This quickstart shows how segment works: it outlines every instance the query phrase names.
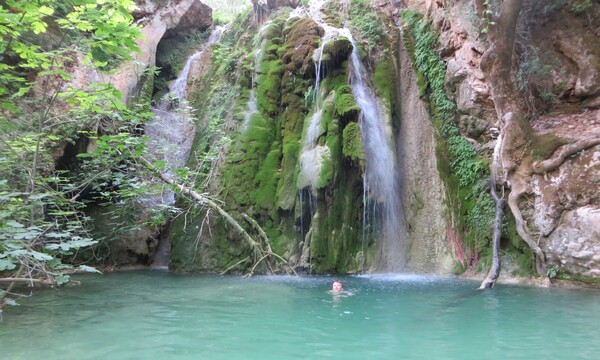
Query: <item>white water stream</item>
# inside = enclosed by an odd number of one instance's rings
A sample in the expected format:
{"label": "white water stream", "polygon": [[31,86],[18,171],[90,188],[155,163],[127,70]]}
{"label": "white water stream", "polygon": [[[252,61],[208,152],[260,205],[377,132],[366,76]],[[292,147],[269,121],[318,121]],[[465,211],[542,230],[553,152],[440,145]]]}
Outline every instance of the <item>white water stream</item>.
{"label": "white water stream", "polygon": [[[355,100],[361,109],[360,119],[359,123],[367,160],[364,181],[364,190],[374,202],[373,209],[380,209],[383,222],[383,239],[379,266],[380,270],[396,272],[403,270],[405,265],[404,248],[404,242],[401,236],[403,228],[402,212],[398,179],[397,174],[397,165],[390,119],[384,114],[384,108],[365,78],[366,71],[358,56],[357,46],[350,32],[346,35],[354,47],[350,57],[351,61],[351,87]],[[364,203],[364,212],[370,208],[368,201]]]}
{"label": "white water stream", "polygon": [[[165,172],[170,175],[170,170],[185,166],[189,158],[195,134],[195,128],[192,110],[186,99],[188,80],[190,70],[194,63],[203,56],[204,52],[213,44],[220,40],[227,27],[217,27],[203,46],[189,58],[177,79],[170,83],[169,92],[162,99],[157,106],[152,109],[156,116],[145,128],[145,134],[148,138],[147,150],[155,160],[164,161],[166,167]],[[158,208],[166,206],[174,206],[175,202],[174,192],[165,186],[159,196],[148,196],[143,200],[148,208]],[[161,239],[152,264],[153,268],[168,268],[170,245],[168,241]]]}
{"label": "white water stream", "polygon": [[[320,48],[315,51],[316,75],[315,96],[320,99],[319,89],[321,73],[321,60],[325,44],[332,39],[342,36],[350,40],[354,48],[350,57],[350,84],[355,101],[361,109],[359,125],[360,125],[366,158],[366,167],[364,179],[363,229],[381,228],[374,233],[383,240],[379,258],[378,271],[398,272],[403,270],[405,265],[404,244],[402,237],[403,221],[397,172],[397,165],[390,117],[386,114],[380,101],[369,84],[366,71],[358,55],[358,47],[349,29],[339,29],[324,22],[321,8],[326,1],[320,0],[311,0],[307,7],[300,7],[294,10],[290,16],[308,16],[317,22],[325,31]],[[314,185],[321,168],[323,153],[316,144],[316,140],[320,134],[320,115],[322,110],[318,101],[314,101],[317,105],[305,135],[304,147],[300,157],[301,165],[301,178],[311,179],[298,185]]]}

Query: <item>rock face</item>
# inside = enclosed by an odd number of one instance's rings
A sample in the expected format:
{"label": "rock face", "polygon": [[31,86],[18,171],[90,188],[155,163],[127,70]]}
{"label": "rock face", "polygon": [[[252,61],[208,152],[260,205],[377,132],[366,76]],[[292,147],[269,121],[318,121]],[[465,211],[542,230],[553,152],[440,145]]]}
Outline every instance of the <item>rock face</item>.
{"label": "rock face", "polygon": [[166,31],[164,37],[168,38],[172,37],[188,35],[194,31],[209,28],[212,24],[212,9],[208,6],[199,1],[192,1],[183,14],[177,19],[178,14],[172,13],[170,22],[177,25],[170,27],[168,26]]}
{"label": "rock face", "polygon": [[[549,6],[536,2],[525,2],[518,31],[523,37],[518,39],[516,51],[515,81],[532,118],[533,138],[554,138],[562,145],[600,138],[600,54],[600,4],[591,1],[584,10],[569,2]],[[537,240],[547,258],[548,266],[570,273],[600,278],[600,196],[598,191],[600,183],[600,145],[595,145],[575,154],[568,158],[556,169],[544,174],[526,176],[528,189],[518,204],[531,236]],[[428,8],[434,24],[440,32],[440,53],[447,65],[446,91],[457,103],[461,134],[475,141],[481,154],[489,153],[495,144],[496,116],[484,76],[479,68],[481,57],[486,47],[480,35],[471,2],[465,1],[450,4],[437,1],[428,6],[418,1],[408,1],[408,5],[422,11]],[[529,155],[535,160],[554,159],[566,146],[548,148],[541,144],[534,144]]]}
{"label": "rock face", "polygon": [[299,5],[300,1],[301,0],[267,0],[267,4],[270,9],[274,9],[286,6],[290,6],[290,7],[294,8]]}
{"label": "rock face", "polygon": [[444,187],[437,169],[436,160],[434,130],[423,102],[419,97],[416,76],[408,55],[402,44],[400,44],[400,91],[399,96],[401,113],[400,118],[400,127],[396,141],[401,174],[402,194],[405,204],[405,211],[408,225],[404,237],[408,242],[407,266],[413,271],[423,273],[450,274],[454,263],[453,250],[450,246],[450,235],[447,231],[450,225],[445,215],[448,210],[444,204]]}
{"label": "rock face", "polygon": [[[600,146],[596,145],[564,161],[559,168],[546,174],[533,176],[531,182],[531,191],[534,202],[525,208],[531,212],[531,226],[540,233],[540,244],[548,258],[548,265],[572,273],[596,277],[600,276],[600,258],[597,254],[600,249],[600,195],[598,191],[600,180]],[[585,138],[600,138],[600,110],[588,110],[583,114],[545,118],[537,125],[545,127],[542,131],[538,126],[539,133],[564,137],[577,136],[573,141]]]}
{"label": "rock face", "polygon": [[180,0],[172,1],[167,4],[158,4],[153,1],[146,0],[138,2],[139,10],[133,14],[137,19],[136,23],[141,27],[142,36],[136,43],[142,52],[135,54],[133,60],[123,65],[116,71],[110,75],[100,74],[85,68],[78,69],[74,77],[79,83],[101,81],[113,84],[123,95],[124,101],[128,103],[139,94],[144,82],[147,78],[143,74],[145,70],[155,66],[157,46],[161,39],[166,36],[172,36],[184,35],[196,30],[204,30],[212,25],[212,9],[204,4],[199,0]]}

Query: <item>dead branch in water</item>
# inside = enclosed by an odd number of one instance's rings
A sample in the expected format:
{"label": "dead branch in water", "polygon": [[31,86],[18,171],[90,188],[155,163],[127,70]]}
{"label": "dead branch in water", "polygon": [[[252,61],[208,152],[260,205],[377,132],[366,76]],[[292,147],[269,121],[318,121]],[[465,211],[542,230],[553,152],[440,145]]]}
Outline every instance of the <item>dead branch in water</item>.
{"label": "dead branch in water", "polygon": [[[186,185],[178,184],[175,180],[165,173],[156,169],[150,161],[143,157],[139,157],[143,164],[147,169],[157,174],[162,181],[178,189],[180,192],[188,195],[194,199],[201,205],[206,206],[216,211],[239,233],[252,250],[252,256],[254,265],[247,276],[252,276],[257,266],[264,260],[270,272],[274,273],[272,264],[270,264],[269,258],[274,258],[283,264],[288,270],[288,272],[296,273],[292,267],[280,256],[272,252],[268,238],[266,234],[256,221],[243,213],[244,218],[254,226],[258,231],[263,240],[267,249],[265,250],[259,241],[254,240],[242,226],[227,212],[215,202],[207,197],[197,192]],[[227,272],[248,259],[248,257],[227,268],[223,273]]]}

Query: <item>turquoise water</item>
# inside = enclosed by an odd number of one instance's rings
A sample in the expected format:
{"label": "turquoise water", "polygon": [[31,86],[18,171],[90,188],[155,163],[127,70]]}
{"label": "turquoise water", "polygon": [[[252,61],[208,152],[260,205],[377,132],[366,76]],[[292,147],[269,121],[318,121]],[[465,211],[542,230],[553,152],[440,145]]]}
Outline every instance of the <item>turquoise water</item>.
{"label": "turquoise water", "polygon": [[83,276],[81,286],[67,289],[45,290],[20,301],[21,306],[4,311],[4,321],[0,326],[0,359],[9,359],[596,359],[600,358],[600,291],[544,289],[501,285],[491,291],[476,291],[477,283],[459,280],[406,275],[392,275],[344,277],[345,288],[355,294],[345,297],[328,294],[332,277],[256,277],[248,279],[232,277],[179,275],[151,271]]}

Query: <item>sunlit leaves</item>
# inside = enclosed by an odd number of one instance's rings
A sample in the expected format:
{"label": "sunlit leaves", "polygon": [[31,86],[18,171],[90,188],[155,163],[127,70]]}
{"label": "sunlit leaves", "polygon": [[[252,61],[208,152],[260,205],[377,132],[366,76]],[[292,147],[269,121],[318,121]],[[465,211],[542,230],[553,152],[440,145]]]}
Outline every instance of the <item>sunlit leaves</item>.
{"label": "sunlit leaves", "polygon": [[[38,73],[44,70],[67,68],[72,59],[61,51],[67,47],[72,51],[78,51],[96,65],[104,68],[111,62],[129,59],[132,52],[139,51],[135,42],[140,33],[139,28],[132,25],[133,19],[129,12],[135,5],[133,1],[127,0],[80,0],[71,5],[49,0],[39,0],[34,2],[27,0],[14,0],[5,2],[0,11],[0,61],[4,71],[0,71],[0,95],[11,93],[24,94],[29,87],[21,80],[23,79],[22,69],[28,69],[44,76],[52,75]],[[58,25],[62,33],[60,37],[53,34],[43,37],[41,42],[32,41],[30,35],[42,35],[48,33],[49,24]],[[16,56],[21,60],[5,62],[6,57],[14,58]],[[17,84],[13,81],[15,77],[21,78]],[[52,39],[50,43],[45,40]]]}

